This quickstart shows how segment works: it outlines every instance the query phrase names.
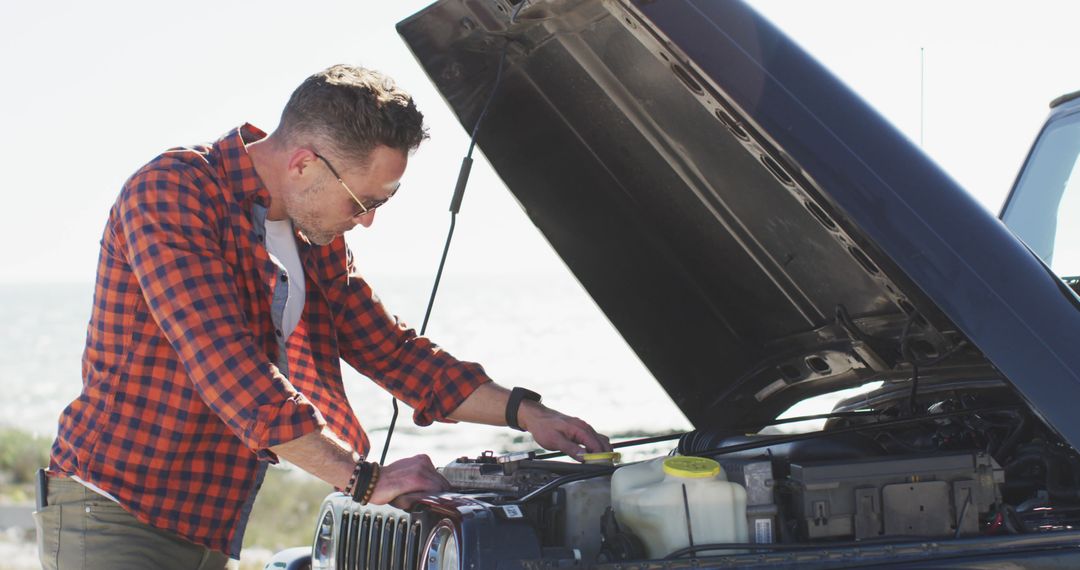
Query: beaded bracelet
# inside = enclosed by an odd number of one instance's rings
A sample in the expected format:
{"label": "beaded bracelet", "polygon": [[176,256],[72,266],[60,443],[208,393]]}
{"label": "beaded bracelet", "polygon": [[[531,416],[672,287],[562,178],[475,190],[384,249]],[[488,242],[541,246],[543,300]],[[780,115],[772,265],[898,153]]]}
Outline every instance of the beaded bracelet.
{"label": "beaded bracelet", "polygon": [[350,478],[347,484],[343,489],[343,493],[347,495],[351,495],[351,491],[355,485],[360,468],[359,462],[353,465],[355,466],[350,476]]}
{"label": "beaded bracelet", "polygon": [[374,492],[380,473],[380,465],[377,463],[370,463],[372,470],[370,481],[364,494],[360,501],[359,501],[361,505],[366,505],[370,500]]}
{"label": "beaded bracelet", "polygon": [[356,462],[356,465],[352,471],[352,475],[349,479],[349,485],[345,488],[345,492],[354,501],[359,502],[367,488],[372,482],[372,472],[373,474],[372,464],[362,460]]}
{"label": "beaded bracelet", "polygon": [[350,496],[352,500],[366,506],[372,496],[379,477],[380,469],[380,464],[373,462],[367,462],[360,460],[356,465],[348,483],[344,490],[345,494]]}

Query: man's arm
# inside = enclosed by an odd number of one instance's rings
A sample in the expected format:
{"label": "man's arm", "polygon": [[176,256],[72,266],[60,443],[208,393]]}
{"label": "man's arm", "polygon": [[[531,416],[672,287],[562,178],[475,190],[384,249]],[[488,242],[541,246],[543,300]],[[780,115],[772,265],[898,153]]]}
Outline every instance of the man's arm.
{"label": "man's arm", "polygon": [[[546,449],[561,451],[580,461],[582,453],[589,452],[612,451],[607,437],[598,433],[587,423],[580,419],[566,415],[530,400],[524,400],[521,404],[518,414],[520,426],[532,434],[538,445]],[[510,395],[510,391],[494,382],[487,382],[474,390],[448,417],[453,420],[502,426],[506,426],[505,411]]]}
{"label": "man's arm", "polygon": [[[510,392],[491,381],[478,364],[458,360],[402,323],[387,311],[361,277],[355,274],[354,259],[342,240],[334,244],[332,267],[340,265],[342,273],[326,276],[325,290],[335,318],[342,358],[357,370],[371,378],[415,410],[414,422],[421,426],[442,420],[456,420],[493,425],[505,425],[505,410]],[[530,432],[541,447],[562,451],[577,459],[585,451],[610,451],[608,440],[585,422],[532,402],[525,402],[518,412],[519,423]]]}
{"label": "man's arm", "polygon": [[[312,432],[293,440],[270,448],[278,456],[334,486],[343,489],[348,485],[360,455],[325,426],[321,431]],[[448,481],[436,471],[429,457],[425,455],[418,455],[396,461],[382,467],[370,502],[376,504],[387,504],[403,494],[418,492],[439,492],[450,488]],[[394,503],[403,508],[409,505]]]}
{"label": "man's arm", "polygon": [[309,433],[293,440],[271,447],[270,450],[280,457],[337,488],[345,488],[348,484],[356,463],[361,456],[325,426],[321,430]]}
{"label": "man's arm", "polygon": [[[313,432],[288,442],[269,448],[278,456],[338,488],[346,488],[360,455],[325,426],[321,431]],[[579,460],[582,452],[611,451],[607,436],[600,435],[584,421],[563,414],[532,401],[524,401],[519,412],[520,425],[531,433],[539,445],[547,449],[557,449]],[[446,479],[436,471],[428,456],[418,455],[383,466],[371,502],[377,504],[387,504],[403,494],[417,492],[438,492],[451,488]],[[476,389],[448,417],[453,420],[494,425],[505,425],[505,409],[511,392],[493,382],[487,382]]]}
{"label": "man's arm", "polygon": [[365,281],[355,271],[354,258],[344,241],[339,239],[324,249],[325,260],[321,265],[323,288],[333,316],[341,358],[352,367],[378,384],[414,410],[413,420],[416,425],[425,426],[435,421],[445,421],[449,413],[458,407],[477,387],[490,381],[480,364],[459,360],[408,326],[387,310]]}

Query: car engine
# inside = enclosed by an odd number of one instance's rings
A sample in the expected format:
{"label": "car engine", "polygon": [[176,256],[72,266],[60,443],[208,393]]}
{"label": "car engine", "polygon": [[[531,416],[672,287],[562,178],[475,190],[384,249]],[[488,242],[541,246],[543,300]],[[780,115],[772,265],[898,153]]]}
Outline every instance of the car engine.
{"label": "car engine", "polygon": [[825,567],[838,557],[867,563],[923,555],[947,556],[947,552],[1008,551],[1034,543],[1072,544],[1080,521],[1080,457],[1000,383],[990,383],[975,392],[969,384],[939,384],[922,392],[913,404],[910,387],[887,385],[836,406],[818,431],[777,434],[776,425],[808,418],[777,420],[754,431],[700,428],[686,433],[619,442],[620,449],[678,440],[665,455],[623,463],[600,453],[581,463],[530,452],[458,458],[440,469],[454,490],[421,498],[406,511],[387,505],[361,505],[340,492],[324,500],[311,555],[312,569],[393,568],[491,568],[622,567],[629,561],[663,560],[668,568],[695,568],[704,558],[731,566],[794,564]]}
{"label": "car engine", "polygon": [[[1003,534],[1032,533],[1074,528],[1080,521],[1080,457],[1062,444],[1022,407],[997,405],[985,398],[958,396],[931,401],[921,417],[904,417],[905,401],[869,412],[837,409],[823,431],[807,434],[779,435],[744,435],[698,430],[683,434],[670,455],[711,456],[720,464],[727,479],[745,489],[746,543],[729,545],[735,553],[753,551],[752,545],[844,545],[894,541],[961,538]],[[648,559],[632,530],[619,525],[612,508],[611,474],[622,467],[538,459],[523,453],[497,457],[489,452],[479,457],[456,459],[441,470],[458,492],[471,494],[492,505],[510,505],[539,530],[549,554],[594,563]],[[694,552],[708,554],[708,550],[695,547]]]}

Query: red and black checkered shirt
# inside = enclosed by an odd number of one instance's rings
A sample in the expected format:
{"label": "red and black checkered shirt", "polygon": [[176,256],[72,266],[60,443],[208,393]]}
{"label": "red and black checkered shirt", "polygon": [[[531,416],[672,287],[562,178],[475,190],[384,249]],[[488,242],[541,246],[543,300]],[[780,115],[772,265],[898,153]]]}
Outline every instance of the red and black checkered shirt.
{"label": "red and black checkered shirt", "polygon": [[420,426],[444,419],[478,386],[488,380],[479,364],[460,362],[389,314],[354,270],[353,258],[342,237],[322,248],[297,240],[307,286],[302,320],[286,342],[275,327],[270,303],[276,287],[289,287],[264,246],[266,209],[271,201],[244,146],[266,135],[247,124],[210,145],[170,149],[128,179],[111,211],[102,239],[93,308],[83,357],[83,392],[61,414],[50,470],[76,476],[105,490],[141,521],[238,558],[247,516],[267,462],[277,461],[268,448],[327,426],[361,453],[368,453],[368,439],[348,404],[341,380],[341,358],[415,409],[414,421]]}

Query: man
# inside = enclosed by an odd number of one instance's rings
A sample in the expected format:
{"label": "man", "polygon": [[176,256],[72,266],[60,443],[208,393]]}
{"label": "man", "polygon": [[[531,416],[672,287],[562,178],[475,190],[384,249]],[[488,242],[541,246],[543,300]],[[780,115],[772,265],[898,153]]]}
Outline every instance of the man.
{"label": "man", "polygon": [[246,124],[210,145],[171,149],[136,172],[125,184],[109,216],[102,241],[94,303],[83,361],[84,390],[61,415],[48,471],[46,502],[36,514],[42,564],[53,568],[218,568],[239,555],[246,519],[268,463],[283,458],[363,501],[408,505],[408,493],[440,491],[449,486],[423,454],[378,468],[365,461],[370,443],[346,401],[340,370],[341,358],[414,408],[414,422],[458,421],[521,426],[542,446],[571,453],[611,450],[607,439],[582,421],[557,412],[492,383],[478,364],[459,361],[388,314],[355,270],[342,235],[356,225],[371,226],[378,208],[395,194],[410,154],[426,136],[421,116],[410,97],[377,72],[339,64],[309,78],[293,93],[272,135]]}

